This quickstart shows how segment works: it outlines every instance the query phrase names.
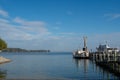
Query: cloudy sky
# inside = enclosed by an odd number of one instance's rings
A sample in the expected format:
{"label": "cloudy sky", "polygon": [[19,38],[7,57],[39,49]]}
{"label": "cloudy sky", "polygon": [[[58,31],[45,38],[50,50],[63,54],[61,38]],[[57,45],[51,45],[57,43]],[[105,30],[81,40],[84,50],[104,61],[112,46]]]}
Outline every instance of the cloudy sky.
{"label": "cloudy sky", "polygon": [[87,43],[89,50],[91,49],[95,50],[95,49],[99,44],[103,44],[107,41],[110,46],[120,48],[120,0],[0,0],[0,37],[7,41],[8,47],[13,47],[29,49],[48,49],[52,51],[73,51],[79,48],[83,48],[83,36],[87,36]]}

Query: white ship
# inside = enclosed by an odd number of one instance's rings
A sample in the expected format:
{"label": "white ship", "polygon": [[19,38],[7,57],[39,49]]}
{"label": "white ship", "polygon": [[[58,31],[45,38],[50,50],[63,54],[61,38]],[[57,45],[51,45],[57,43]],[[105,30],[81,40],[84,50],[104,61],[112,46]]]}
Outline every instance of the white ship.
{"label": "white ship", "polygon": [[83,50],[78,50],[74,52],[73,53],[73,57],[75,58],[84,59],[88,59],[89,57],[89,52],[86,45],[86,41],[87,37],[83,37],[84,41],[84,45]]}
{"label": "white ship", "polygon": [[97,51],[97,52],[102,53],[110,53],[115,52],[119,52],[118,48],[112,48],[108,46],[110,45],[107,45],[107,42],[105,45],[101,45],[100,43],[99,47],[96,47]]}

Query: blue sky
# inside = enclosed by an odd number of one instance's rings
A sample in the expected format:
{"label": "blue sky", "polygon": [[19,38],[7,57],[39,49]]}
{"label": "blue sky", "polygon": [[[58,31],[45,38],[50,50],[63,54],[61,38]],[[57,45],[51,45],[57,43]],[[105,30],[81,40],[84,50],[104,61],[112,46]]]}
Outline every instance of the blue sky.
{"label": "blue sky", "polygon": [[79,48],[83,48],[83,36],[87,36],[88,40],[87,45],[88,43],[88,48],[91,49],[95,50],[95,47],[99,45],[100,43],[103,44],[107,41],[111,47],[120,47],[120,18],[120,0],[0,0],[0,37],[4,39],[8,43],[8,47],[15,47],[29,49],[49,49],[52,51],[73,51]]}

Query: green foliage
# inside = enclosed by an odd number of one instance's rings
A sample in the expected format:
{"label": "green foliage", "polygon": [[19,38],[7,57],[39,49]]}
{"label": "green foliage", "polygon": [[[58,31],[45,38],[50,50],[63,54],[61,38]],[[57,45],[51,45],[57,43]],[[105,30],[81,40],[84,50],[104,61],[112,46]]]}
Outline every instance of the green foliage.
{"label": "green foliage", "polygon": [[0,38],[0,50],[5,49],[7,48],[7,44],[4,40]]}

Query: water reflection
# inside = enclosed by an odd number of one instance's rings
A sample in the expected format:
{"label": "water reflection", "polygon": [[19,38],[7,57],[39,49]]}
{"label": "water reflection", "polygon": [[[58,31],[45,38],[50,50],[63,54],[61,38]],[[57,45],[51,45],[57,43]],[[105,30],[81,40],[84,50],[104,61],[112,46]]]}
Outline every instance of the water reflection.
{"label": "water reflection", "polygon": [[88,70],[89,60],[87,59],[74,59],[75,63],[77,68],[80,69],[80,68],[83,69],[83,70],[85,73],[89,71]]}
{"label": "water reflection", "polygon": [[1,70],[0,68],[0,80],[3,79],[5,79],[7,74],[7,71],[5,70]]}
{"label": "water reflection", "polygon": [[[68,80],[72,79],[70,80],[107,80],[111,79],[111,80],[115,79],[119,79],[115,77],[117,76],[112,75],[111,73],[104,70],[97,65],[92,61],[88,59],[89,60],[81,59],[74,59],[71,54],[69,55],[65,53],[60,54],[56,53],[57,54],[52,54],[52,53],[48,55],[49,54],[36,54],[34,53],[28,54],[24,53],[26,54],[4,54],[4,56],[9,58],[13,60],[11,63],[3,65],[0,65],[0,71],[1,79],[4,80],[13,79],[15,80],[20,79],[22,80],[22,77],[24,80],[27,79],[50,80],[66,80],[67,77]],[[60,78],[60,79],[53,79],[54,78]],[[61,78],[64,78],[66,79],[62,79],[61,79]],[[6,70],[8,71],[5,71]]]}
{"label": "water reflection", "polygon": [[97,69],[96,68],[97,71],[102,73],[104,78],[104,76],[107,76],[109,80],[112,73],[113,76],[114,74],[114,79],[120,79],[120,74],[118,72],[116,75],[115,71],[109,69],[105,67],[97,65],[96,63],[95,65]]}
{"label": "water reflection", "polygon": [[113,74],[109,71],[103,68],[98,65],[94,64],[96,63],[88,59],[73,59],[75,64],[77,68],[77,70],[80,74],[83,73],[82,76],[84,79],[93,79],[91,78],[96,79],[101,79],[106,80],[106,79],[110,80],[111,79],[115,79],[119,80],[120,78],[120,77]]}

